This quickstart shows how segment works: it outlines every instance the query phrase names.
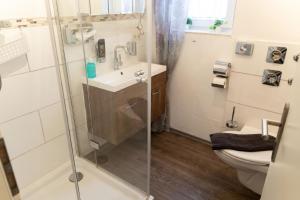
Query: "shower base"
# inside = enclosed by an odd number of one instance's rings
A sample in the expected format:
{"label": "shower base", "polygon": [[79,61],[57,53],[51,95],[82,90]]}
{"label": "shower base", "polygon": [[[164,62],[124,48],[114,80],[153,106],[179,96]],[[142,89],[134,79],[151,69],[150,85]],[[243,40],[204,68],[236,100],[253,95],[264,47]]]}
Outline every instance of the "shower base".
{"label": "shower base", "polygon": [[[83,200],[96,200],[94,199],[113,200],[119,199],[126,200],[146,200],[147,198],[146,194],[142,192],[138,191],[134,188],[101,170],[90,163],[78,157],[76,160],[77,170],[83,173],[84,177],[79,183],[81,198]],[[70,163],[66,163],[31,185],[21,190],[20,195],[17,199],[26,200],[76,200],[76,194],[74,184],[70,182],[68,178],[71,173]]]}

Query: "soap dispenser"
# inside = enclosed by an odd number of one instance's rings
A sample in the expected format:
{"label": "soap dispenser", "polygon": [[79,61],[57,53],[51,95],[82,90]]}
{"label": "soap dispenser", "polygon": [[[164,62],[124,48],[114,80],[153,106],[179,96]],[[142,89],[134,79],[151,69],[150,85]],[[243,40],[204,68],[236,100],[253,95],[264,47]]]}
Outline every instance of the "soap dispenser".
{"label": "soap dispenser", "polygon": [[96,45],[97,58],[97,62],[102,63],[104,63],[106,60],[106,53],[105,40],[103,39],[99,39]]}

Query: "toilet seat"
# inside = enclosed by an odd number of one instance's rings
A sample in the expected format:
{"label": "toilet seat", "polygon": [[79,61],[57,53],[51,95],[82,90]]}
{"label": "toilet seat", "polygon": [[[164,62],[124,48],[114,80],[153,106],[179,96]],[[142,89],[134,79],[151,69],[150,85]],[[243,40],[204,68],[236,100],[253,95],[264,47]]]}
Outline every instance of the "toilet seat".
{"label": "toilet seat", "polygon": [[[234,150],[227,149],[219,151],[221,152],[227,156],[233,159],[235,159],[241,162],[244,162],[248,164],[262,166],[267,166],[269,165],[271,161],[272,151],[249,152],[238,151]],[[251,127],[249,127],[245,126],[241,131],[228,131],[224,133],[243,134],[256,134],[260,132],[260,131]]]}
{"label": "toilet seat", "polygon": [[267,166],[270,164],[271,160],[272,151],[253,152],[244,152],[232,150],[222,150],[222,153],[229,157],[233,159],[240,160],[238,161],[244,162],[248,164],[263,166]]}
{"label": "toilet seat", "polygon": [[[237,170],[238,179],[242,184],[256,193],[261,195],[265,180],[271,160],[272,151],[250,152],[245,152],[233,150],[226,149],[224,150],[215,150],[215,152],[219,158],[229,165]],[[241,131],[228,131],[223,133],[244,134],[257,134],[261,133],[261,130],[252,127],[244,126]],[[274,134],[270,133],[270,135],[277,136]]]}

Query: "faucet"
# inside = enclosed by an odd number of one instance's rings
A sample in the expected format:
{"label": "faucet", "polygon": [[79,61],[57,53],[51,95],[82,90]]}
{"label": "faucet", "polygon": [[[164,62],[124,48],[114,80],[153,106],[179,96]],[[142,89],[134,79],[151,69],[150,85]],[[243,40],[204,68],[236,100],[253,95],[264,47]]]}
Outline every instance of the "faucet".
{"label": "faucet", "polygon": [[115,47],[114,52],[114,68],[115,70],[119,70],[121,68],[119,67],[123,65],[122,58],[120,54],[118,54],[118,49],[122,49],[126,52],[124,53],[127,53],[127,48],[128,47],[119,45]]}

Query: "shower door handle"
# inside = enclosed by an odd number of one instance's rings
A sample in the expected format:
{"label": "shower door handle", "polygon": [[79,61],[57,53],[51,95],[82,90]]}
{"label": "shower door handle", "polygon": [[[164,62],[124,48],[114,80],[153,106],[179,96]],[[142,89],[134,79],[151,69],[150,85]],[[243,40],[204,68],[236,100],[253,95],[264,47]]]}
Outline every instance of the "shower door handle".
{"label": "shower door handle", "polygon": [[267,140],[269,136],[268,126],[270,125],[274,126],[278,126],[279,128],[276,139],[274,149],[272,153],[272,159],[271,157],[272,162],[275,162],[279,147],[282,137],[286,123],[290,107],[289,103],[286,103],[285,105],[281,119],[281,121],[279,122],[271,120],[263,119],[262,122],[262,137]]}

